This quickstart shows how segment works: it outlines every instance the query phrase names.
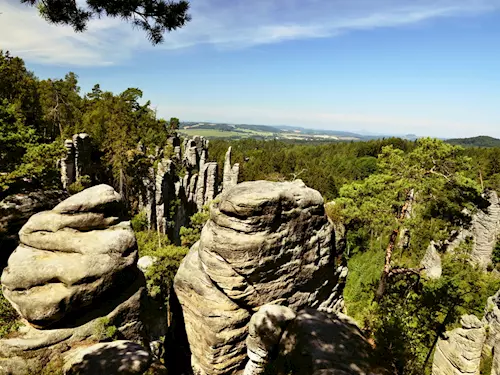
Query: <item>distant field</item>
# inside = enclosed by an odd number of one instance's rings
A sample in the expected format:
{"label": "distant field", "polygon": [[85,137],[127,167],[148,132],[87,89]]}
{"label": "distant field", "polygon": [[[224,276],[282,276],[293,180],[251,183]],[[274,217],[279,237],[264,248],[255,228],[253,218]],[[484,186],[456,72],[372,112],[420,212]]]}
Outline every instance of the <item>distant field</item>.
{"label": "distant field", "polygon": [[198,129],[180,129],[178,133],[184,134],[191,137],[196,135],[203,136],[209,138],[221,138],[240,137],[242,138],[251,136],[251,133],[246,134],[241,132],[225,131],[214,129]]}

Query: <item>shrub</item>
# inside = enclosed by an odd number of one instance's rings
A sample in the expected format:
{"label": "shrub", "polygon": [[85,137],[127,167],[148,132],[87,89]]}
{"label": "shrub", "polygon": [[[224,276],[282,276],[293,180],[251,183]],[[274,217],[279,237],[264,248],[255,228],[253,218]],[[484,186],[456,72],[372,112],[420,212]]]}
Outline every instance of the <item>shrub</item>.
{"label": "shrub", "polygon": [[137,232],[143,231],[147,230],[148,226],[148,220],[146,211],[141,211],[131,219],[131,225],[134,231]]}
{"label": "shrub", "polygon": [[0,338],[4,337],[10,333],[18,329],[20,325],[19,316],[17,312],[3,295],[0,288]]}
{"label": "shrub", "polygon": [[119,332],[116,326],[110,324],[109,318],[105,317],[97,319],[93,334],[96,340],[100,341],[104,341],[113,340],[118,338],[118,334]]}
{"label": "shrub", "polygon": [[182,246],[190,247],[199,240],[201,235],[201,231],[209,218],[209,211],[208,206],[204,206],[201,211],[193,215],[190,219],[190,228],[181,227],[180,231],[181,241]]}
{"label": "shrub", "polygon": [[86,175],[79,177],[75,182],[69,185],[67,189],[70,194],[73,195],[78,193],[91,186],[91,180],[90,176]]}

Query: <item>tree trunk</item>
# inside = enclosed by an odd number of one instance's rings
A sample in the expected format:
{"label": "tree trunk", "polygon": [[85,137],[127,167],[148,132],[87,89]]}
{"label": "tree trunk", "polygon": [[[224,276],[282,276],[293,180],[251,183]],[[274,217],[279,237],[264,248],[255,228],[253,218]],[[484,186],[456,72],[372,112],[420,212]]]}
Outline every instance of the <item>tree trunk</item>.
{"label": "tree trunk", "polygon": [[386,250],[385,262],[378,286],[375,295],[375,299],[377,302],[381,300],[385,292],[387,280],[389,276],[391,269],[390,261],[391,263],[392,254],[400,229],[401,223],[406,217],[409,208],[412,202],[414,194],[412,189],[408,192],[406,200],[397,219],[397,226],[391,234]]}
{"label": "tree trunk", "polygon": [[388,276],[391,270],[390,261],[391,263],[392,254],[394,247],[399,231],[399,227],[394,229],[390,237],[388,245],[386,249],[385,263],[384,266],[375,296],[376,301],[379,301],[383,296],[385,292],[386,284]]}

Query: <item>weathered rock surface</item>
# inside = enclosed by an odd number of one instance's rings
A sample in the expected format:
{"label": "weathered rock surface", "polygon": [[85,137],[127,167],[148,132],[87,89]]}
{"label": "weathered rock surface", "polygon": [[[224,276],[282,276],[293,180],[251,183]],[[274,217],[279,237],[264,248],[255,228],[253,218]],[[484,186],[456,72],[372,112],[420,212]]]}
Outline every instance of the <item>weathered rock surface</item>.
{"label": "weathered rock surface", "polygon": [[444,338],[439,339],[435,350],[432,371],[432,375],[475,375],[479,373],[481,355],[486,336],[486,330],[483,323],[479,319],[473,315],[464,315],[461,320],[462,328],[458,328],[446,333]]}
{"label": "weathered rock surface", "polygon": [[288,307],[276,305],[264,305],[251,318],[249,324],[249,332],[246,340],[247,352],[249,360],[245,366],[244,375],[255,375],[264,374],[268,365],[273,360],[272,356],[276,351],[281,339],[284,330],[288,324],[296,318],[295,312]]}
{"label": "weathered rock surface", "polygon": [[430,279],[440,279],[442,272],[442,266],[441,257],[435,246],[435,242],[431,241],[422,260],[420,265],[424,268],[423,274]]}
{"label": "weathered rock surface", "polygon": [[[174,155],[169,159],[163,156],[163,150],[158,149],[155,155],[149,156],[153,159],[158,161],[156,167],[150,169],[148,176],[143,177],[144,188],[140,198],[140,209],[144,209],[147,215],[150,229],[158,230],[162,233],[168,234],[173,243],[180,244],[180,238],[179,231],[182,226],[188,226],[190,216],[199,211],[219,194],[220,190],[218,183],[218,166],[216,162],[208,162],[208,141],[204,137],[196,136],[191,139],[184,139],[184,152],[182,156],[180,147],[175,146]],[[172,145],[180,143],[178,136],[174,135],[168,139],[167,143]],[[178,176],[179,169],[184,167],[186,171],[184,176]],[[233,172],[233,180],[237,181],[238,170]],[[146,151],[141,148],[141,152]]]}
{"label": "weathered rock surface", "polygon": [[238,183],[239,167],[238,163],[234,164],[234,166],[231,165],[231,154],[232,150],[231,145],[227,151],[225,156],[225,160],[223,170],[223,191],[230,188]]}
{"label": "weathered rock surface", "polygon": [[246,339],[250,317],[258,308],[273,301],[286,300],[289,307],[297,311],[306,307],[330,310],[341,307],[342,293],[341,273],[345,278],[345,268],[336,263],[337,253],[335,247],[334,231],[325,214],[322,196],[299,180],[292,182],[278,182],[258,181],[242,183],[222,193],[217,201],[210,206],[210,219],[203,229],[200,241],[192,247],[182,264],[175,278],[175,291],[182,306],[192,357],[193,368],[200,374],[241,374],[246,361]]}
{"label": "weathered rock surface", "polygon": [[484,269],[492,262],[492,253],[497,241],[497,239],[500,234],[500,200],[496,191],[491,191],[485,192],[485,198],[489,201],[490,205],[486,209],[480,210],[472,217],[471,227],[463,230],[456,234],[454,239],[447,244],[447,251],[454,251],[459,244],[468,238],[472,238],[473,242],[472,250],[470,254],[471,260]]}
{"label": "weathered rock surface", "polygon": [[27,193],[12,194],[4,198],[0,203],[0,265],[3,267],[11,253],[17,247],[19,240],[18,232],[31,216],[41,211],[50,209],[67,197],[67,194],[62,191],[56,190],[51,191],[35,191]]}
{"label": "weathered rock surface", "polygon": [[72,183],[83,176],[91,174],[92,166],[91,157],[92,151],[91,140],[89,135],[85,133],[80,133],[73,135],[72,139],[65,140],[64,145],[66,149],[66,154],[64,158],[60,160],[61,176],[61,180],[62,184],[65,189]]}
{"label": "weathered rock surface", "polygon": [[100,343],[85,347],[80,347],[67,352],[64,356],[64,365],[63,370],[65,375],[104,375],[119,374],[130,375],[143,374],[149,367],[152,359],[150,353],[140,345],[131,341],[121,340],[108,343]]}
{"label": "weathered rock surface", "polygon": [[11,256],[1,278],[4,294],[24,319],[35,326],[46,327],[80,312],[82,308],[88,307],[111,292],[129,285],[136,277],[137,249],[134,234],[128,222],[106,214],[107,209],[120,203],[120,196],[108,185],[98,185],[73,196],[57,205],[53,210],[39,213],[31,217],[20,231],[20,244]]}
{"label": "weathered rock surface", "polygon": [[315,375],[372,375],[385,373],[383,369],[379,369],[374,359],[372,348],[361,332],[359,328],[353,320],[342,314],[328,314],[312,309],[306,309],[299,312],[296,317],[287,327],[280,342],[280,351],[275,365],[279,374],[296,375],[306,374]]}
{"label": "weathered rock surface", "polygon": [[[110,186],[98,185],[71,197],[51,210],[34,215],[21,230],[21,244],[11,256],[2,276],[3,293],[29,324],[21,328],[16,337],[0,340],[0,374],[7,373],[25,375],[42,373],[48,363],[54,370],[62,368],[61,359],[66,353],[80,353],[81,348],[109,338],[109,328],[120,338],[136,342],[148,348],[166,334],[166,317],[157,304],[147,296],[144,276],[136,267],[137,257],[135,237],[128,222],[120,218],[121,198]],[[88,374],[128,373],[124,370],[115,372],[106,367],[94,369],[97,359],[89,362]],[[106,365],[117,364],[118,357],[109,359]],[[84,352],[86,358],[93,353]]]}

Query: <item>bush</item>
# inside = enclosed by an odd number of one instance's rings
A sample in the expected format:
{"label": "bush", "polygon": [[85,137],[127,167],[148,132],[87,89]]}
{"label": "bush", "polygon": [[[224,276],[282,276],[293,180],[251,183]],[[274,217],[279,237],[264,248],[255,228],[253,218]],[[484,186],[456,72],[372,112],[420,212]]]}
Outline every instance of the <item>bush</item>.
{"label": "bush", "polygon": [[190,219],[190,223],[191,227],[187,228],[182,226],[180,230],[181,241],[181,245],[186,247],[190,247],[199,240],[201,235],[201,231],[209,218],[209,210],[208,206],[204,206],[202,211],[194,214]]}
{"label": "bush", "polygon": [[101,341],[109,341],[114,340],[118,338],[118,334],[119,332],[116,326],[110,324],[109,318],[105,317],[97,319],[93,334],[96,340]]}
{"label": "bush", "polygon": [[91,186],[91,180],[90,176],[86,175],[79,177],[74,183],[70,184],[67,188],[68,192],[72,195],[76,194]]}
{"label": "bush", "polygon": [[16,310],[12,306],[8,300],[4,297],[0,288],[0,339],[6,336],[10,333],[18,329],[20,325],[19,316]]}
{"label": "bush", "polygon": [[134,231],[137,232],[144,231],[148,229],[148,220],[146,211],[141,211],[131,219],[131,225]]}

